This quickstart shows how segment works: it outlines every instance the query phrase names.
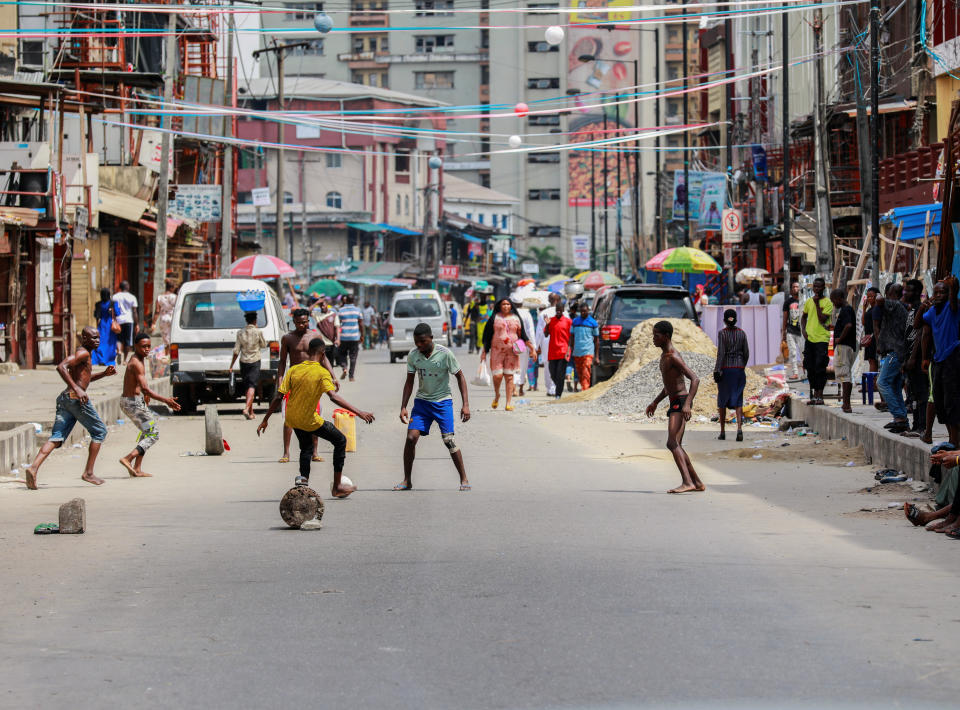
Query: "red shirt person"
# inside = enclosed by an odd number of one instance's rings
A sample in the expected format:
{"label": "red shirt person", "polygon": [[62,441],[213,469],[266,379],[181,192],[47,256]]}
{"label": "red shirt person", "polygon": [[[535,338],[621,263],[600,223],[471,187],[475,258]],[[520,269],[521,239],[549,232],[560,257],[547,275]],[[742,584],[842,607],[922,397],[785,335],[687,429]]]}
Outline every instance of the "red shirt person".
{"label": "red shirt person", "polygon": [[562,305],[557,304],[555,316],[548,321],[543,332],[550,338],[548,350],[548,365],[552,379],[556,386],[556,398],[559,399],[562,393],[564,385],[567,365],[570,355],[570,347],[572,320],[564,314]]}

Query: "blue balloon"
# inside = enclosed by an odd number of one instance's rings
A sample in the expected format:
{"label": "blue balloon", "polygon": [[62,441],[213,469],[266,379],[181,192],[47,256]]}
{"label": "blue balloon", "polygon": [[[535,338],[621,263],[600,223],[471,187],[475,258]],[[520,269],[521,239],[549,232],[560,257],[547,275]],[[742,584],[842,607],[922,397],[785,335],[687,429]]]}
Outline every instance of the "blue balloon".
{"label": "blue balloon", "polygon": [[442,159],[437,156],[433,156],[428,159],[428,164],[431,169],[438,169],[442,167],[443,163]]}
{"label": "blue balloon", "polygon": [[314,22],[315,27],[320,34],[327,34],[333,28],[334,24],[332,18],[325,13],[320,12],[315,15]]}

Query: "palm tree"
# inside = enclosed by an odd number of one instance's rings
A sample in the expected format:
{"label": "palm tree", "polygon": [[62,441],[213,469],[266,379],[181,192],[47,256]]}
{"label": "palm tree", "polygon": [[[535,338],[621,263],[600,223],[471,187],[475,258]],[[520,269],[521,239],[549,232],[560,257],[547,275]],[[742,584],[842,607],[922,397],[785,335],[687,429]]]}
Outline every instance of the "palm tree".
{"label": "palm tree", "polygon": [[559,266],[561,262],[554,246],[549,245],[542,247],[537,247],[533,246],[529,247],[530,255],[538,262],[542,272],[544,266]]}

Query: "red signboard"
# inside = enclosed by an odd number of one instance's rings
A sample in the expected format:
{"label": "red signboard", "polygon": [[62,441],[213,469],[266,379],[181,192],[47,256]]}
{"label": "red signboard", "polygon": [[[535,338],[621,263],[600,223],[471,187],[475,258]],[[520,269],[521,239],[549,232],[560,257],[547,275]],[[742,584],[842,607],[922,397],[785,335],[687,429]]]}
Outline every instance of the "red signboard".
{"label": "red signboard", "polygon": [[440,265],[438,275],[440,279],[451,281],[456,280],[459,276],[459,266],[455,265]]}

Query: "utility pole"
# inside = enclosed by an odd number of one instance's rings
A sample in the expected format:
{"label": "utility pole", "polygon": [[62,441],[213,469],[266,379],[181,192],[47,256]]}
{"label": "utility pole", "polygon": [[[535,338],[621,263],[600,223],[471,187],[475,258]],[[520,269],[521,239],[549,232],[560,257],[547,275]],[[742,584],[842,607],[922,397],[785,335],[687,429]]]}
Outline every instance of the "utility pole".
{"label": "utility pole", "polygon": [[684,20],[681,25],[683,34],[683,51],[682,55],[683,67],[683,85],[684,157],[684,215],[685,219],[684,236],[684,246],[690,246],[691,226],[690,199],[690,182],[689,177],[690,153],[689,132],[687,128],[689,124],[689,63],[688,54],[689,34],[686,19],[686,8],[687,0],[683,0],[684,10],[683,9]]}
{"label": "utility pole", "polygon": [[[615,266],[617,276],[622,278],[622,202],[621,197],[623,193],[621,179],[621,165],[623,152],[622,148],[622,144],[618,143],[616,155],[617,165],[617,185],[616,200],[617,210],[616,239],[617,243],[616,247]],[[618,114],[617,118],[618,128],[620,127],[619,113],[620,99],[619,91],[616,96],[616,102]],[[636,199],[634,208],[636,216],[637,212],[636,203]],[[620,131],[621,130],[617,130],[618,138],[620,137]],[[633,224],[636,225],[636,217]]]}
{"label": "utility pole", "polygon": [[879,34],[880,10],[877,5],[872,5],[870,12],[870,22],[871,104],[870,127],[871,162],[871,189],[873,200],[871,218],[871,235],[874,272],[874,281],[879,283],[879,259],[880,237],[879,220],[880,216],[879,195],[879,155],[880,151],[879,84],[880,61],[879,54]]}
{"label": "utility pole", "polygon": [[[602,172],[603,176],[603,198],[604,202],[602,215],[603,217],[603,270],[607,272],[608,266],[608,252],[609,248],[608,239],[609,235],[608,226],[608,156],[606,150],[606,144],[604,144],[602,156],[603,162]],[[607,116],[606,109],[604,106],[603,111],[603,138],[607,139]]]}
{"label": "utility pole", "polygon": [[[782,247],[784,258],[784,292],[789,294],[791,278],[790,258],[791,222],[792,216],[790,175],[791,171],[789,126],[790,122],[789,109],[789,43],[788,14],[785,10],[781,15],[782,65],[782,138],[783,162],[782,166],[783,174],[783,214]],[[815,16],[819,14],[819,10],[815,10]],[[818,73],[818,87],[820,86]]]}
{"label": "utility pole", "polygon": [[301,203],[301,238],[302,246],[305,262],[304,272],[308,273],[308,278],[310,278],[309,273],[312,267],[312,250],[308,241],[307,214],[307,203],[306,194],[305,171],[306,153],[300,150],[299,192]]}
{"label": "utility pole", "polygon": [[[596,149],[593,145],[590,150],[591,190],[591,238],[590,247],[591,251],[590,258],[590,266],[591,270],[597,270],[597,249],[596,242],[597,238],[596,219],[596,197],[595,174],[595,161]],[[591,131],[591,143],[595,142],[595,132]]]}
{"label": "utility pole", "polygon": [[[161,161],[159,178],[157,226],[154,247],[153,296],[154,300],[164,292],[164,282],[166,277],[167,255],[167,223],[169,187],[172,132],[168,130],[163,133],[161,139]],[[170,110],[172,102],[174,84],[176,80],[178,64],[176,41],[176,29],[177,13],[171,11],[168,15],[168,22],[166,42],[166,61],[167,71],[165,75],[163,109]],[[174,119],[171,113],[170,122]]]}
{"label": "utility pole", "polygon": [[[263,169],[263,151],[261,147],[257,145],[255,156],[255,163],[256,167],[255,176],[255,187],[260,188],[260,183],[261,173]],[[261,205],[255,206],[255,238],[258,246],[262,244],[262,218]]]}
{"label": "utility pole", "polygon": [[[232,245],[234,228],[232,207],[233,201],[234,149],[233,144],[225,144],[224,155],[223,194],[223,206],[221,228],[221,251],[220,260],[221,264],[220,273],[221,277],[228,277],[232,258]],[[227,65],[226,94],[228,101],[228,105],[232,110],[234,106],[234,14],[229,12],[227,22]],[[232,129],[235,118],[231,112],[225,119],[224,125],[229,125]],[[229,133],[233,135],[234,131],[230,129]]]}
{"label": "utility pole", "polygon": [[814,114],[815,182],[817,217],[817,272],[824,274],[833,274],[834,252],[832,218],[829,196],[829,154],[827,148],[827,130],[825,118],[822,57],[823,44],[822,39],[823,22],[821,9],[817,8],[814,12],[813,24],[815,63],[815,98],[816,102]]}
{"label": "utility pole", "polygon": [[660,129],[661,130],[661,62],[660,35],[660,25],[654,29],[655,37],[655,52],[656,56],[655,67],[655,78],[657,95],[655,101],[655,118],[657,129],[655,140],[656,155],[655,166],[655,204],[656,254],[662,250],[662,229],[663,225],[662,214],[662,201],[660,185],[660,176],[662,165]]}

